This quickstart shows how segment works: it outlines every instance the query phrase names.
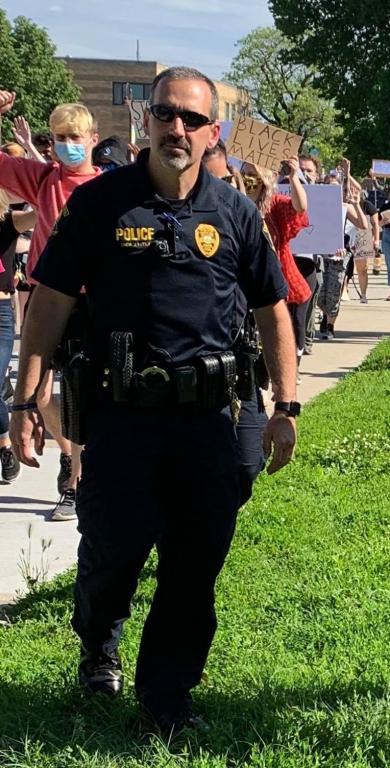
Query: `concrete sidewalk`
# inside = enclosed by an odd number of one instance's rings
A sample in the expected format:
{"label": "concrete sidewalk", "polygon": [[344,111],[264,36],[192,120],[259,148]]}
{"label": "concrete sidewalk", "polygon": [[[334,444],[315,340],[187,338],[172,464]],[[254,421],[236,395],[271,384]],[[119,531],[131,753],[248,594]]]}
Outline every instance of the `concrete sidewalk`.
{"label": "concrete sidewalk", "polygon": [[[39,470],[24,468],[18,480],[11,485],[0,485],[0,603],[4,603],[14,598],[18,591],[23,592],[26,588],[20,569],[23,558],[22,548],[26,552],[31,544],[30,570],[36,566],[41,570],[42,541],[51,542],[47,552],[50,577],[75,564],[78,539],[76,521],[49,523],[45,518],[57,500],[56,487],[59,454],[56,444],[49,440]],[[390,302],[384,301],[389,292],[385,278],[384,267],[379,277],[370,275],[367,305],[361,305],[354,288],[350,289],[351,302],[343,302],[336,328],[337,336],[335,340],[315,343],[313,355],[304,357],[302,361],[302,383],[298,389],[298,399],[303,403],[332,386],[349,371],[358,365],[382,336],[390,334]]]}

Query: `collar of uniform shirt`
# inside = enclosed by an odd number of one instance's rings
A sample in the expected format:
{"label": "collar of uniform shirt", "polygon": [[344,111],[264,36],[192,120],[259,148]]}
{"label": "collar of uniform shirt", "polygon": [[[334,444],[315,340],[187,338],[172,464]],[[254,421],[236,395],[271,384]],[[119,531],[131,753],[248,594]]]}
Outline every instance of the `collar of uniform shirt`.
{"label": "collar of uniform shirt", "polygon": [[[197,182],[190,196],[192,210],[209,212],[218,210],[218,204],[217,185],[226,183],[214,178],[201,164]],[[139,169],[147,172],[147,165],[150,149],[142,149],[138,156],[136,162]],[[155,204],[156,200],[156,194],[153,190],[149,176],[147,173],[147,189],[150,197],[145,198],[144,204]]]}

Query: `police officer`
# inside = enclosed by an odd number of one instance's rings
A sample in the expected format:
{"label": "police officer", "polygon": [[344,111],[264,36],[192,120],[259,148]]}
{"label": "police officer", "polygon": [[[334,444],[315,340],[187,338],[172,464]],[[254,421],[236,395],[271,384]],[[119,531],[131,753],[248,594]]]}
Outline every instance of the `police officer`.
{"label": "police officer", "polygon": [[276,471],[291,459],[295,441],[295,346],[285,299],[287,289],[274,254],[263,233],[259,213],[251,202],[201,167],[202,153],[219,140],[218,99],[214,83],[195,69],[173,68],[159,73],[152,86],[146,123],[151,149],[141,152],[135,164],[115,170],[76,190],[63,211],[33,276],[40,282],[33,297],[24,331],[12,426],[12,440],[19,459],[29,466],[39,466],[30,446],[33,437],[38,456],[43,450],[43,424],[35,402],[40,381],[65,328],[82,286],[86,287],[89,315],[84,360],[89,360],[85,446],[78,497],[80,541],[73,625],[82,642],[80,682],[90,690],[116,694],[123,685],[118,643],[141,570],[155,541],[160,541],[157,587],[143,630],[134,685],[141,706],[163,730],[200,724],[192,709],[190,690],[199,683],[216,627],[213,586],[229,549],[239,503],[236,439],[229,403],[233,400],[234,364],[230,350],[237,283],[261,322],[264,348],[277,402],[265,436],[266,452],[272,454],[269,472]]}

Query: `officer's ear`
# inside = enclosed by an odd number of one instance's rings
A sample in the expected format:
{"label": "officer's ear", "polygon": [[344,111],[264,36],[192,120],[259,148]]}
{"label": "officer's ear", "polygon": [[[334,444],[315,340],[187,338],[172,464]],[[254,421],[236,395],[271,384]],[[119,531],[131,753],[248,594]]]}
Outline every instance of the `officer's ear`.
{"label": "officer's ear", "polygon": [[220,135],[221,127],[219,121],[213,123],[209,128],[210,133],[208,142],[205,149],[211,149],[215,147],[218,142]]}

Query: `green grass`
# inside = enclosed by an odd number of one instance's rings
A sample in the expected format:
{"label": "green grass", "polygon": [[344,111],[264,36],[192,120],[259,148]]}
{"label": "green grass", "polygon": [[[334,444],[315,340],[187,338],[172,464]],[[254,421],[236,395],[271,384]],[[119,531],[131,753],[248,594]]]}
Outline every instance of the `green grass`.
{"label": "green grass", "polygon": [[390,338],[380,344],[360,369],[306,407],[299,423],[299,446],[295,462],[276,476],[259,478],[253,500],[240,514],[235,541],[218,585],[219,628],[207,666],[207,677],[195,694],[196,705],[213,727],[208,735],[182,737],[170,744],[139,733],[132,684],[135,658],[142,625],[154,586],[154,560],[146,566],[122,646],[127,682],[125,697],[113,702],[86,699],[75,684],[79,643],[69,628],[74,572],[68,573],[23,599],[10,612],[11,625],[0,630],[0,766],[42,768],[123,768],[131,766],[217,768],[248,766],[255,768],[354,768],[390,766],[390,409]]}

